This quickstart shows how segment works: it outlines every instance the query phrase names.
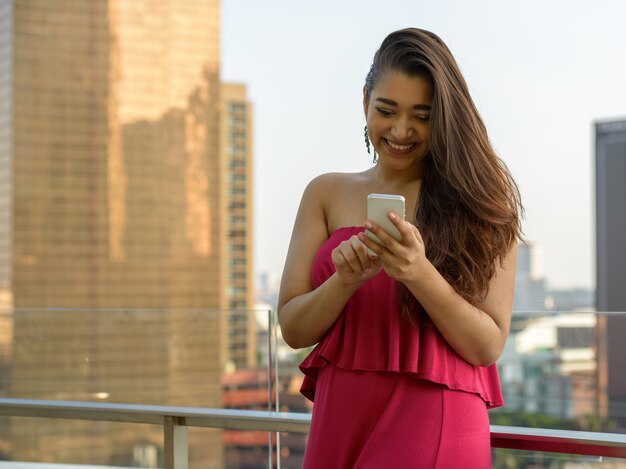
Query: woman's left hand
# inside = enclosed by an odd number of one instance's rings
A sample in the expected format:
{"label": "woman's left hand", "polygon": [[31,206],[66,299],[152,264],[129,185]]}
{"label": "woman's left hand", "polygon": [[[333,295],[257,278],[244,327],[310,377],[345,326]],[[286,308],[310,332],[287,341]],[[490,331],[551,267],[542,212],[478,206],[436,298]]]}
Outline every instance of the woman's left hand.
{"label": "woman's left hand", "polygon": [[380,258],[383,268],[388,276],[404,283],[409,282],[419,282],[421,276],[427,273],[430,262],[426,259],[424,242],[420,233],[416,226],[402,219],[392,211],[388,217],[401,234],[401,241],[397,240],[379,226],[370,221],[366,221],[365,228],[373,233],[380,239],[381,243],[372,240],[363,232],[358,235],[361,241]]}

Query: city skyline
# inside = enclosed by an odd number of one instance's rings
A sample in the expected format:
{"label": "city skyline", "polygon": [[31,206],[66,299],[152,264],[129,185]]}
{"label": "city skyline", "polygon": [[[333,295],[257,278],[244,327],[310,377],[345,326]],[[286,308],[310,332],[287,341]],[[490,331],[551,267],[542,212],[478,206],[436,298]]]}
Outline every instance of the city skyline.
{"label": "city skyline", "polygon": [[[254,410],[310,412],[311,404],[299,391],[303,377],[298,365],[306,350],[292,350],[275,337],[272,314],[251,311],[254,277],[250,258],[254,251],[262,261],[281,266],[300,194],[308,179],[326,170],[355,170],[349,165],[368,165],[369,157],[346,137],[346,129],[363,126],[346,111],[351,104],[328,92],[344,79],[340,89],[351,87],[363,74],[337,76],[316,71],[319,87],[298,95],[300,63],[294,60],[291,69],[273,69],[269,60],[263,71],[280,85],[280,94],[264,93],[257,83],[221,72],[220,0],[198,1],[110,0],[54,4],[0,0],[0,46],[0,78],[0,116],[0,213],[7,236],[0,238],[0,390],[4,397]],[[512,406],[493,416],[492,425],[508,424],[509,410],[546,429],[545,416],[588,430],[587,413],[597,410],[596,356],[591,348],[595,314],[562,316],[514,316],[508,353],[502,360],[503,392],[509,392]],[[165,466],[169,434],[195,422],[165,417],[165,439],[161,425],[134,427],[120,423],[30,419],[4,416],[0,428],[0,459],[107,464],[148,467]],[[226,468],[264,466],[270,454],[287,467],[300,467],[306,434],[285,434],[270,453],[266,432],[193,428],[173,446],[187,447],[190,465]],[[525,272],[526,292],[545,294],[531,251],[517,267]],[[283,37],[259,56],[274,57],[293,38]],[[271,277],[266,275],[257,285],[271,297]],[[307,110],[318,103],[326,111],[322,118]],[[347,145],[336,150],[355,157],[343,161],[330,146]],[[239,36],[253,38],[254,33],[241,23]],[[272,126],[255,131],[259,116]],[[253,225],[251,212],[260,200],[262,206]],[[353,50],[368,49],[358,42],[363,38],[355,34]],[[256,165],[256,148],[262,149],[264,159]],[[320,48],[320,65],[327,61],[326,49]],[[277,118],[268,120],[266,110],[278,110]],[[318,152],[331,158],[306,159]],[[336,6],[344,23],[345,6]],[[551,301],[578,301],[574,296]],[[262,142],[253,148],[255,133]],[[256,15],[253,4],[245,15]],[[291,3],[280,14],[290,14]],[[298,152],[310,146],[310,155]]]}
{"label": "city skyline", "polygon": [[460,65],[495,148],[517,180],[526,209],[524,228],[526,239],[542,248],[548,289],[593,288],[595,284],[593,165],[593,130],[595,121],[620,120],[626,113],[626,95],[620,87],[626,79],[626,63],[617,59],[626,40],[626,32],[619,22],[626,12],[626,6],[616,1],[605,2],[598,9],[581,2],[554,1],[548,4],[536,1],[505,5],[494,0],[483,1],[481,7],[450,0],[437,3],[392,1],[384,8],[372,1],[358,2],[295,4],[280,0],[258,5],[235,0],[222,1],[222,80],[247,83],[251,101],[255,102],[255,270],[280,275],[301,193],[312,178],[324,172],[366,170],[371,164],[362,141],[362,85],[373,55],[383,38],[393,30],[413,25],[434,31],[446,41]]}

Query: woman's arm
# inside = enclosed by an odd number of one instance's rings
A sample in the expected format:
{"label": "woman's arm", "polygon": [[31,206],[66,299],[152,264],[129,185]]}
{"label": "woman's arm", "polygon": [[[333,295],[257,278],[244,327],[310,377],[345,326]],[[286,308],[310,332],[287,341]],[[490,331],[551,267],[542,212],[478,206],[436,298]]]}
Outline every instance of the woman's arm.
{"label": "woman's arm", "polygon": [[296,219],[281,281],[277,314],[283,337],[292,348],[303,348],[317,343],[335,322],[348,300],[360,285],[380,271],[380,267],[369,259],[365,246],[354,236],[340,244],[332,253],[332,259],[337,272],[314,291],[311,282],[311,269],[317,252],[328,237],[328,230],[324,205],[326,200],[332,199],[332,195],[335,177],[331,175],[323,175],[313,180],[305,189]]}
{"label": "woman's arm", "polygon": [[402,233],[402,241],[398,242],[378,227],[373,225],[371,229],[383,241],[383,247],[362,236],[361,240],[378,254],[388,275],[404,283],[424,308],[441,334],[455,351],[468,362],[474,365],[486,366],[495,362],[502,352],[509,330],[513,298],[517,248],[515,242],[501,264],[497,259],[496,272],[490,283],[488,292],[483,302],[475,307],[460,295],[455,290],[426,258],[423,241],[417,227],[397,217],[389,217]]}

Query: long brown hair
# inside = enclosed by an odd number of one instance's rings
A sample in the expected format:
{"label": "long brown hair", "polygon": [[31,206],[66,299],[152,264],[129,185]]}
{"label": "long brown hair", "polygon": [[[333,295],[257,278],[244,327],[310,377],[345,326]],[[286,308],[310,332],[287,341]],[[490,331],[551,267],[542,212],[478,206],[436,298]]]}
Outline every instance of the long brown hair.
{"label": "long brown hair", "polygon": [[384,72],[399,71],[411,76],[425,76],[432,82],[433,88],[430,134],[430,151],[423,161],[421,190],[416,209],[415,222],[425,242],[427,257],[444,277],[462,296],[474,305],[483,300],[496,270],[496,261],[501,263],[515,241],[521,237],[521,218],[523,211],[518,188],[506,166],[498,157],[490,144],[485,126],[470,95],[467,85],[451,52],[438,35],[414,27],[394,32],[387,36],[378,50],[366,79],[366,100]]}

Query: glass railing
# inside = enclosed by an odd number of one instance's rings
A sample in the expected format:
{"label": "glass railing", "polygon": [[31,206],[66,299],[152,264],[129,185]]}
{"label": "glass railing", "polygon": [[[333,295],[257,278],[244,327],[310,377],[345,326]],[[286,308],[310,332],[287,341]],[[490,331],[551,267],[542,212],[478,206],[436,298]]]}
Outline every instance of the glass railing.
{"label": "glass railing", "polygon": [[[0,314],[0,443],[0,467],[25,467],[1,461],[128,467],[207,467],[226,468],[301,467],[312,404],[298,393],[302,378],[297,366],[307,351],[292,351],[280,339],[271,311],[167,310],[46,310],[9,310]],[[506,406],[491,411],[494,468],[539,468],[626,467],[626,455],[626,414],[622,395],[616,392],[612,374],[620,350],[606,346],[604,334],[623,328],[626,314],[583,312],[515,313],[507,347],[497,362]],[[170,466],[175,448],[183,446],[187,466]],[[234,331],[249,334],[253,327],[255,340],[241,340]],[[89,403],[96,408],[72,408],[75,403]],[[548,433],[533,433],[532,429],[544,429]],[[132,407],[117,408],[118,403]]]}
{"label": "glass railing", "polygon": [[[505,405],[489,411],[494,447],[505,446],[493,451],[493,468],[549,468],[565,467],[565,461],[578,464],[567,467],[626,467],[626,460],[607,462],[611,451],[593,451],[591,442],[552,438],[560,431],[611,433],[626,434],[626,366],[626,313],[602,313],[588,311],[561,311],[517,312],[513,314],[509,338],[502,354],[497,363]],[[297,366],[307,351],[292,351],[279,341],[278,350],[283,352],[279,365],[280,374],[279,388],[285,396],[281,400],[295,402],[294,407],[283,406],[281,410],[309,411],[309,402],[300,397],[298,391],[302,378]],[[521,433],[502,438],[492,430],[502,426],[520,428]],[[550,433],[548,446],[543,446],[540,435],[532,434],[531,429],[548,429],[558,431]],[[582,466],[591,460],[584,453],[605,455],[601,466],[595,457],[593,466]],[[577,446],[582,448],[583,456],[572,456]],[[540,448],[545,451],[520,451],[529,447]],[[566,453],[562,455],[548,454],[555,451]],[[302,443],[297,441],[298,453]],[[523,435],[524,429],[528,429],[527,435]],[[626,450],[622,449],[620,453],[626,455]],[[290,456],[293,451],[285,450]]]}
{"label": "glass railing", "polygon": [[[269,311],[236,311],[180,309],[104,309],[92,310],[70,309],[17,309],[0,313],[0,397],[50,401],[110,403],[221,409],[271,410],[277,400],[267,398],[273,394],[276,352],[268,347],[275,328],[268,327]],[[114,465],[128,467],[164,467],[163,425],[153,425],[53,418],[39,419],[0,415],[0,460],[78,464]],[[258,467],[267,467],[269,459],[275,456],[274,445],[269,447],[270,433],[241,430],[194,428],[188,433],[190,467],[239,467],[236,461],[256,462]]]}
{"label": "glass railing", "polygon": [[520,468],[528,468],[599,469],[622,469],[626,468],[626,462],[624,459],[570,454],[562,454],[547,452],[526,451],[497,448],[492,451],[492,468],[497,469]]}
{"label": "glass railing", "polygon": [[570,312],[544,312],[514,313],[512,320],[510,334],[504,350],[497,363],[506,406],[491,411],[491,424],[541,428],[555,428],[571,430],[626,433],[626,397],[624,393],[626,378],[623,362],[626,357],[626,345],[621,334],[626,334],[626,313],[598,313],[590,311],[574,311]]}

